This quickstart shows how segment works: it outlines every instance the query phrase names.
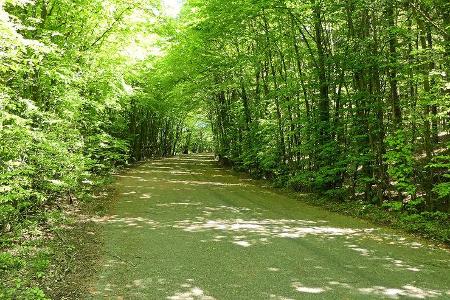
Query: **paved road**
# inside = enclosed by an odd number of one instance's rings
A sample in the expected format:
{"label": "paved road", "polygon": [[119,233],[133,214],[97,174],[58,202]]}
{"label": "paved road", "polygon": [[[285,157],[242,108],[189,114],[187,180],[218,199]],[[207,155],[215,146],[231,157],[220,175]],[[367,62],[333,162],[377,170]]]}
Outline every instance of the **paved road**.
{"label": "paved road", "polygon": [[117,176],[117,200],[109,216],[97,219],[104,237],[102,266],[92,284],[92,298],[99,299],[356,299],[408,298],[427,299],[450,299],[450,255],[448,251],[431,247],[424,243],[388,230],[377,228],[368,223],[308,206],[280,192],[275,191],[249,179],[218,167],[210,155],[198,155],[152,161],[129,170]]}

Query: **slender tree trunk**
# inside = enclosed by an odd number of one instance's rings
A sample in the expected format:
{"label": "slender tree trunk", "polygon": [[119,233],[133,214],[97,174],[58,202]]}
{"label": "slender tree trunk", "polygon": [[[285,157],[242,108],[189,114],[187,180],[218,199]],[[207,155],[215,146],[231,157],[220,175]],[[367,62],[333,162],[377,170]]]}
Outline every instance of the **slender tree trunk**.
{"label": "slender tree trunk", "polygon": [[[279,141],[279,149],[281,161],[284,163],[286,159],[286,148],[285,144],[283,127],[281,110],[279,100],[279,95],[275,94],[274,98],[276,109],[276,113],[278,129]],[[267,19],[264,15],[264,27],[266,38],[266,42],[268,50],[268,59],[269,65],[271,72],[275,91],[278,91],[279,87],[278,86],[278,82],[275,68],[273,59],[273,55],[271,47],[271,44],[269,36],[270,32]]]}
{"label": "slender tree trunk", "polygon": [[330,117],[329,104],[329,84],[327,80],[326,65],[326,58],[325,49],[323,35],[322,14],[321,1],[312,0],[313,10],[313,18],[315,33],[315,41],[317,49],[318,57],[318,67],[317,69],[320,94],[319,104],[318,105],[319,109],[320,131],[320,138],[319,143],[322,145],[326,144],[329,140],[329,121]]}
{"label": "slender tree trunk", "polygon": [[390,63],[389,74],[389,81],[391,93],[391,98],[394,124],[396,128],[401,128],[402,116],[400,104],[400,99],[398,91],[398,70],[397,47],[398,45],[396,29],[396,0],[388,0],[386,6],[386,12],[389,29],[389,59]]}

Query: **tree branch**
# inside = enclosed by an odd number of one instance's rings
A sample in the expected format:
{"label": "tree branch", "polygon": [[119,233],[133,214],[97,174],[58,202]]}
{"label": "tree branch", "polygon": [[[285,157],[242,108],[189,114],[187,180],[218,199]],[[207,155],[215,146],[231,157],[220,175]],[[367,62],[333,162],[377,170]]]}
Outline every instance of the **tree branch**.
{"label": "tree branch", "polygon": [[114,21],[111,25],[111,26],[106,29],[86,50],[87,50],[94,47],[95,46],[110,32],[114,29],[115,25],[120,22],[123,18],[124,14],[128,11],[134,8],[134,6],[129,6],[119,13],[118,17],[116,17]]}
{"label": "tree branch", "polygon": [[410,2],[410,5],[429,23],[439,32],[445,37],[449,38],[450,36],[449,32],[446,31],[445,28],[443,28],[437,24],[430,18],[428,14],[421,9],[420,6],[413,2]]}

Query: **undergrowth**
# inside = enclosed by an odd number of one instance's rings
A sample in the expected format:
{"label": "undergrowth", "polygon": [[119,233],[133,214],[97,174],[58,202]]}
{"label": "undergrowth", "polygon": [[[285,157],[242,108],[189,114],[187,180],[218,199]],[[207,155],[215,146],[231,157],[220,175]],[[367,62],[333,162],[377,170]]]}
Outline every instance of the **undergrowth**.
{"label": "undergrowth", "polygon": [[109,184],[113,178],[109,176],[96,179],[95,189],[80,194],[80,200],[71,204],[67,203],[61,207],[51,207],[14,227],[11,231],[2,233],[0,239],[0,299],[81,299],[86,292],[87,287],[84,279],[95,271],[95,266],[98,244],[101,240],[101,236],[96,230],[95,225],[89,222],[89,215],[96,214],[103,214],[106,208],[106,203],[109,199]]}

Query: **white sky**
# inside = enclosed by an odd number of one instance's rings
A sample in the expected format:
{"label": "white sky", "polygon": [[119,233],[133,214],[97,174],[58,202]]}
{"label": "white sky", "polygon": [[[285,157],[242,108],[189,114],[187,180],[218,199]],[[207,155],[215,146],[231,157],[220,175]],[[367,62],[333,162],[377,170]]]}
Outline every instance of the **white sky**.
{"label": "white sky", "polygon": [[180,12],[180,11],[182,7],[182,0],[161,0],[164,11],[165,14],[171,17],[176,18]]}

